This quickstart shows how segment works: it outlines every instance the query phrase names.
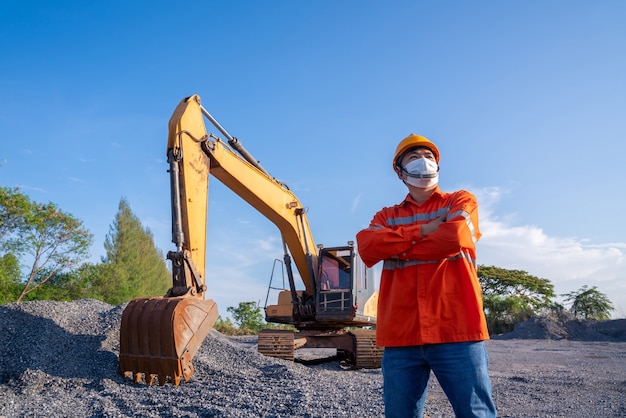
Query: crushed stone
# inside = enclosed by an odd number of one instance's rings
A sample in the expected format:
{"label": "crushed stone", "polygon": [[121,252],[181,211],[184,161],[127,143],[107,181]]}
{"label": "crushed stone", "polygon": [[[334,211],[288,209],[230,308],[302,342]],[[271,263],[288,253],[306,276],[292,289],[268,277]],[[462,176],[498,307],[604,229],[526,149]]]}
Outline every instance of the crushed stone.
{"label": "crushed stone", "polygon": [[[147,386],[123,377],[118,373],[119,325],[124,305],[112,306],[97,300],[86,299],[70,302],[36,301],[0,306],[0,418],[27,417],[323,417],[381,417],[385,414],[382,398],[382,378],[380,370],[351,370],[337,360],[312,366],[265,357],[257,353],[255,337],[228,337],[212,330],[194,359],[195,373],[189,381],[177,386]],[[626,342],[610,340],[576,341],[565,338],[540,338],[495,339],[487,342],[494,397],[500,417],[626,417]],[[445,396],[433,376],[429,387],[426,414],[431,417],[454,416]]]}

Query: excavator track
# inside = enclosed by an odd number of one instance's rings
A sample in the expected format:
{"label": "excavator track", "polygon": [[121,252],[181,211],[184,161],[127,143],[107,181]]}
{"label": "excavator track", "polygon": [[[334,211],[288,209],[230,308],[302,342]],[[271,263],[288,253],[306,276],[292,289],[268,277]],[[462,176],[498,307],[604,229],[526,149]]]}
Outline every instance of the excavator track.
{"label": "excavator track", "polygon": [[351,330],[350,333],[353,337],[354,345],[354,352],[353,367],[356,369],[369,369],[380,368],[384,349],[376,345],[376,336],[374,330]]}
{"label": "excavator track", "polygon": [[258,352],[262,355],[293,361],[295,348],[294,339],[294,332],[282,330],[261,330],[258,337]]}

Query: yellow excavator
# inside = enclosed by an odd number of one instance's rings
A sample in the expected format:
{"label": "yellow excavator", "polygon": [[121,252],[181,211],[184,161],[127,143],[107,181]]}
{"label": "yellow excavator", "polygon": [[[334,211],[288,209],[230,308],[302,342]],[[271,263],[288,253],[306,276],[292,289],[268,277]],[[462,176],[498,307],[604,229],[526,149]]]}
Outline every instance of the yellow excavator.
{"label": "yellow excavator", "polygon": [[[282,236],[284,253],[283,264],[289,286],[276,287],[270,278],[269,295],[272,288],[278,295],[277,304],[265,305],[265,318],[268,323],[291,324],[295,330],[275,329],[261,330],[258,339],[258,351],[264,355],[294,361],[294,351],[300,348],[333,348],[355,368],[379,368],[383,349],[376,346],[375,331],[377,299],[373,270],[363,264],[352,240],[344,246],[327,248],[314,242],[304,208],[288,186],[270,175],[236,138],[232,137],[204,108],[198,94],[181,100],[170,119],[167,148],[172,208],[172,240],[177,249],[166,254],[172,265],[172,286],[164,297],[140,298],[130,301],[123,311],[121,320],[119,365],[121,373],[139,382],[180,385],[181,379],[188,380],[194,372],[192,360],[218,318],[218,310],[215,301],[205,298],[208,185],[211,174],[277,226]],[[206,130],[205,117],[226,137],[226,142]],[[292,260],[304,288],[297,288]]]}

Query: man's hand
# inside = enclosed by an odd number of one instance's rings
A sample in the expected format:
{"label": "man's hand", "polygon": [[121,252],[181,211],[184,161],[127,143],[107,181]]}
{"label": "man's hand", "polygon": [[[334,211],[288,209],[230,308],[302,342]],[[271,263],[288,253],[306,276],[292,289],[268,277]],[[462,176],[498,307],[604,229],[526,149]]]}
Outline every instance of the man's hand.
{"label": "man's hand", "polygon": [[427,235],[434,232],[438,229],[439,225],[445,221],[446,215],[443,215],[425,224],[422,224],[420,230],[421,236],[422,238]]}

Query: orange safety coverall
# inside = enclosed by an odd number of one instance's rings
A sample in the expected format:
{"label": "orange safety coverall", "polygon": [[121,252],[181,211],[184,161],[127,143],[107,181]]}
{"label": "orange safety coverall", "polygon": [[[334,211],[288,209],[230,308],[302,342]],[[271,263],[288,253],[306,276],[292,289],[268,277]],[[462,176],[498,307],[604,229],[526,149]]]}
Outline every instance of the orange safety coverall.
{"label": "orange safety coverall", "polygon": [[[444,193],[437,187],[430,197],[420,205],[409,194],[403,202],[392,207],[385,207],[375,215],[368,228],[359,232],[356,237],[360,254],[365,264],[370,267],[382,260],[383,264],[379,295],[377,319],[377,345],[382,346],[405,346],[442,343],[476,341],[489,339],[482,303],[482,292],[477,276],[475,243],[481,236],[478,226],[478,207],[476,199],[471,193],[463,190],[452,193]],[[435,219],[445,214],[445,220],[436,231],[421,238],[420,225]],[[381,225],[386,228],[375,229],[374,225]]]}

